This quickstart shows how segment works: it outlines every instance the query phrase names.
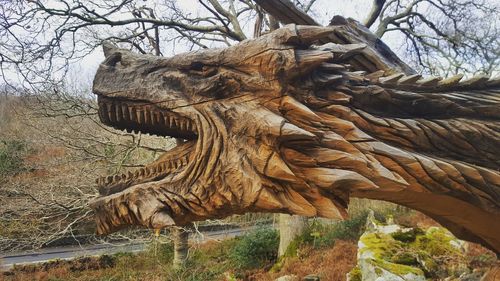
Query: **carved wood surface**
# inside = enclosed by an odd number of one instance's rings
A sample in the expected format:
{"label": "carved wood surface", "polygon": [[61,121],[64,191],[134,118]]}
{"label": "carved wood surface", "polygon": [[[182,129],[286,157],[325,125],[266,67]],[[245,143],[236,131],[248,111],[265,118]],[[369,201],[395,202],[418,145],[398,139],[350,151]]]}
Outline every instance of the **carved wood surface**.
{"label": "carved wood surface", "polygon": [[98,180],[101,196],[92,205],[96,212],[98,232],[107,233],[129,225],[141,225],[154,228],[247,212],[275,212],[344,219],[350,196],[386,200],[420,210],[447,227],[460,238],[481,243],[496,251],[500,252],[500,79],[479,76],[463,81],[458,76],[444,79],[399,73],[389,75],[383,70],[363,72],[350,62],[353,57],[365,54],[366,46],[361,44],[320,43],[343,28],[339,26],[322,27],[289,25],[264,36],[224,49],[210,49],[164,58],[136,54],[107,45],[105,49],[106,60],[101,64],[95,78],[93,90],[98,96],[100,121],[116,128],[186,139],[184,143],[166,153],[155,162],[133,173]]}
{"label": "carved wood surface", "polygon": [[[348,44],[363,43],[367,45],[362,51],[348,61],[355,69],[373,72],[379,70],[384,70],[386,74],[400,73],[411,74],[415,74],[415,71],[397,57],[389,47],[360,23],[351,19],[346,19],[340,16],[336,16],[331,20],[330,25],[334,25],[340,27],[324,38],[319,39],[319,43],[327,43],[331,42],[341,44]],[[317,26],[319,25],[312,17],[300,10],[289,0],[255,0],[265,11],[272,15],[284,24],[292,24]]]}

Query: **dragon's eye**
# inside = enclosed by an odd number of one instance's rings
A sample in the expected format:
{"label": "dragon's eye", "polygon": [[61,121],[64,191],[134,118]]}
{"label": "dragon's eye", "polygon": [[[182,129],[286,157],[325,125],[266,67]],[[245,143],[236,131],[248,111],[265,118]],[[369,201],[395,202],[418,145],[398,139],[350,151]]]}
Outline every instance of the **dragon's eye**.
{"label": "dragon's eye", "polygon": [[217,67],[209,65],[207,65],[201,62],[192,62],[187,70],[188,71],[192,74],[194,74],[199,75],[205,77],[209,77],[214,75],[218,72]]}
{"label": "dragon's eye", "polygon": [[192,62],[190,66],[190,70],[199,71],[203,71],[204,65],[203,63],[199,62]]}

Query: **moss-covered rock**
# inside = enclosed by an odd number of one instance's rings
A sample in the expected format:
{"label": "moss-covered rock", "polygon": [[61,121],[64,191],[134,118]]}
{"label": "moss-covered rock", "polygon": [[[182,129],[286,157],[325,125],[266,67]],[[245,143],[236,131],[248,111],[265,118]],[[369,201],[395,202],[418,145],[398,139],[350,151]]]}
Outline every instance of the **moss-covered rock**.
{"label": "moss-covered rock", "polygon": [[359,267],[360,266],[355,266],[347,275],[347,281],[362,281],[362,276],[361,271]]}
{"label": "moss-covered rock", "polygon": [[463,251],[463,242],[457,239],[444,228],[434,227],[425,230],[418,228],[403,228],[395,224],[388,225],[382,224],[374,219],[373,215],[368,215],[367,230],[360,238],[358,244],[358,264],[348,276],[349,280],[362,281],[373,281],[392,280],[396,281],[411,280],[419,281],[437,279],[448,277],[457,277],[470,271],[467,266]]}
{"label": "moss-covered rock", "polygon": [[358,243],[359,248],[358,253],[358,264],[361,270],[362,280],[365,281],[371,280],[375,281],[384,280],[425,280],[424,272],[419,267],[393,262],[393,257],[401,256],[404,251],[404,246],[403,242],[396,240],[390,234],[375,232],[363,234]]}
{"label": "moss-covered rock", "polygon": [[414,241],[411,245],[412,248],[418,249],[424,251],[428,253],[432,256],[449,255],[463,255],[462,247],[463,243],[453,236],[450,232],[443,228],[437,227],[431,227],[424,233],[417,236]]}

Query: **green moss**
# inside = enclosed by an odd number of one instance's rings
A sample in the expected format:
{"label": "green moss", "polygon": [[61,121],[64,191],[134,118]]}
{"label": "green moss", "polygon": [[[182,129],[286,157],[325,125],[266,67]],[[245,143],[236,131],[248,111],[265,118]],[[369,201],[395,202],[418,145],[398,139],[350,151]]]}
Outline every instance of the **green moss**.
{"label": "green moss", "polygon": [[298,252],[299,247],[303,244],[303,240],[305,240],[300,236],[291,241],[286,250],[283,256],[284,258],[291,257],[296,257]]}
{"label": "green moss", "polygon": [[404,264],[400,264],[392,262],[394,257],[397,257],[398,253],[404,253],[404,244],[400,241],[394,239],[391,235],[380,233],[369,233],[362,236],[360,240],[366,247],[361,252],[370,251],[373,255],[373,263],[381,268],[399,275],[403,275],[411,273],[418,275],[424,275],[424,272],[419,268]]}
{"label": "green moss", "polygon": [[[453,245],[455,238],[444,228],[433,227],[424,232],[422,229],[416,228],[404,231],[398,231],[390,234],[378,233],[368,233],[363,235],[360,240],[366,247],[362,249],[362,255],[366,250],[371,254],[372,262],[377,267],[399,275],[403,275],[411,273],[419,275],[423,275],[429,278],[439,277],[443,274],[454,275],[464,272],[464,268],[453,269],[458,265],[450,264],[448,261],[459,262],[464,259],[464,255],[461,250]],[[441,270],[443,267],[447,268],[448,272]]]}
{"label": "green moss", "polygon": [[427,277],[438,270],[439,266],[438,264],[433,258],[430,254],[424,251],[416,249],[413,249],[414,253],[415,252],[419,262],[420,266],[419,266],[424,272],[426,276]]}
{"label": "green moss", "polygon": [[393,263],[385,260],[379,259],[372,260],[377,266],[395,274],[400,275],[412,274],[424,276],[424,272],[419,268],[411,266]]}
{"label": "green moss", "polygon": [[389,235],[381,233],[369,233],[362,236],[360,240],[366,247],[362,251],[368,250],[373,252],[375,258],[384,259],[389,259],[395,254],[401,250],[403,245],[401,242],[394,239]]}
{"label": "green moss", "polygon": [[355,266],[349,273],[350,279],[350,281],[362,281],[362,277],[361,268],[360,270],[359,266]]}
{"label": "green moss", "polygon": [[407,251],[403,251],[405,252],[400,252],[395,254],[391,259],[391,262],[399,264],[407,265],[412,266],[418,266],[419,264],[417,257],[414,253]]}
{"label": "green moss", "polygon": [[392,237],[397,240],[406,243],[415,241],[418,235],[422,235],[426,233],[421,229],[419,228],[413,228],[407,231],[402,231],[400,230],[391,234]]}
{"label": "green moss", "polygon": [[410,244],[410,247],[426,252],[431,256],[454,255],[461,255],[461,252],[456,248],[452,246],[450,242],[454,239],[445,229],[434,227],[436,228],[431,228],[423,235],[418,235],[413,243]]}

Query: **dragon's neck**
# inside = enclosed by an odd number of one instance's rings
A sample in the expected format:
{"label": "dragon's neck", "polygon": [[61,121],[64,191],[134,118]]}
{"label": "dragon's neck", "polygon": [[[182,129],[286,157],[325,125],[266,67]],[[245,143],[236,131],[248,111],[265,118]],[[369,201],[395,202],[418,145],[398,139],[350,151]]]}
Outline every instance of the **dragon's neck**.
{"label": "dragon's neck", "polygon": [[[477,77],[461,82],[458,77],[442,80],[437,78],[423,79],[416,75],[411,76],[395,75],[388,77],[378,77],[373,73],[370,85],[345,84],[332,90],[322,90],[300,100],[297,104],[307,104],[307,107],[296,106],[287,119],[320,137],[319,145],[310,143],[296,146],[283,152],[294,173],[301,175],[309,185],[320,186],[339,198],[358,197],[389,201],[421,211],[445,226],[461,238],[482,243],[500,253],[500,204],[500,175],[497,171],[500,166],[498,141],[500,129],[498,105],[500,80]],[[318,122],[303,123],[304,118]],[[305,95],[296,95],[297,99]]]}

